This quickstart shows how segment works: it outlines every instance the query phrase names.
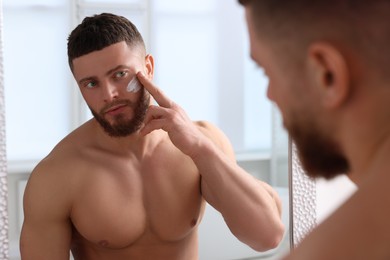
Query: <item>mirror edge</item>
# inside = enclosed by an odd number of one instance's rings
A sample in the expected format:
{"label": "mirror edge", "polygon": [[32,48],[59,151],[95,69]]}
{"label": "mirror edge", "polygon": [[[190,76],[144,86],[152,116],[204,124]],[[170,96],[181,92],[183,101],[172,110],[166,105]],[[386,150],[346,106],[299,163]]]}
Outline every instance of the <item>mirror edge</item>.
{"label": "mirror edge", "polygon": [[4,81],[3,58],[3,4],[0,0],[0,157],[0,222],[0,255],[1,259],[8,259],[9,250],[8,227],[8,198],[7,175],[6,145],[5,142],[6,138],[5,129],[5,110],[4,87]]}
{"label": "mirror edge", "polygon": [[314,179],[307,176],[300,162],[295,145],[289,136],[289,175],[289,206],[290,236],[290,249],[293,250],[316,225],[316,183]]}

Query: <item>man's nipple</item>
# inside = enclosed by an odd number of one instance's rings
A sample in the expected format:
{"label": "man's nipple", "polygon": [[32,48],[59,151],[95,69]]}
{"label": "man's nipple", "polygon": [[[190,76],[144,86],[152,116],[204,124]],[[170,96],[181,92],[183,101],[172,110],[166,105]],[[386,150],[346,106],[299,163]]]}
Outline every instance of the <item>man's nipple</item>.
{"label": "man's nipple", "polygon": [[109,242],[106,240],[102,240],[98,242],[99,245],[103,247],[108,247],[109,246]]}
{"label": "man's nipple", "polygon": [[197,219],[195,218],[191,220],[190,226],[193,227],[197,224]]}

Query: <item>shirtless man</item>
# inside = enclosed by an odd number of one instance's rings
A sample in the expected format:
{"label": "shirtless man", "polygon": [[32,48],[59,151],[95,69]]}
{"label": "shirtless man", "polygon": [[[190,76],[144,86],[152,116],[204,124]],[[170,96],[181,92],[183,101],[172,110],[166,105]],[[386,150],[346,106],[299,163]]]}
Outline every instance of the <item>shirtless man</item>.
{"label": "shirtless man", "polygon": [[245,8],[250,38],[251,56],[263,68],[269,79],[268,97],[278,105],[283,116],[284,124],[297,146],[303,165],[311,176],[329,178],[345,172],[357,185],[358,189],[351,198],[332,215],[314,230],[287,259],[308,260],[361,260],[390,259],[390,123],[390,0],[288,0],[284,1],[270,0],[241,0]]}
{"label": "shirtless man", "polygon": [[[231,146],[225,136],[217,128],[206,122],[192,122],[181,108],[167,97],[152,83],[154,64],[152,56],[146,54],[144,43],[137,29],[125,18],[109,14],[102,14],[87,18],[70,34],[68,42],[69,65],[82,94],[94,117],[64,138],[45,159],[40,162],[31,174],[24,196],[24,211],[25,217],[21,237],[21,251],[22,259],[56,260],[69,259],[71,250],[75,259],[137,259],[198,260],[197,229],[203,215],[206,201],[221,212],[229,228],[236,237],[256,250],[263,251],[276,247],[283,236],[284,228],[280,217],[281,205],[277,194],[269,185],[254,178],[236,164]],[[144,87],[134,89],[129,82],[138,79]],[[158,104],[153,106],[151,95]]]}

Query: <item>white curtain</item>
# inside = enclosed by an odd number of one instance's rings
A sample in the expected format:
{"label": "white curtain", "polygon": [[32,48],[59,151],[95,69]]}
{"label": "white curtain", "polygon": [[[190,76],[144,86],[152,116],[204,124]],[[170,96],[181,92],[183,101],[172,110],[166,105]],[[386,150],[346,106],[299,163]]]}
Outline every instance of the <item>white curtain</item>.
{"label": "white curtain", "polygon": [[3,10],[2,1],[0,0],[0,259],[8,259],[8,249],[9,245],[8,240],[8,213],[7,200],[8,196],[7,179],[7,171],[6,148],[5,121],[5,112],[4,89],[4,76],[3,63]]}

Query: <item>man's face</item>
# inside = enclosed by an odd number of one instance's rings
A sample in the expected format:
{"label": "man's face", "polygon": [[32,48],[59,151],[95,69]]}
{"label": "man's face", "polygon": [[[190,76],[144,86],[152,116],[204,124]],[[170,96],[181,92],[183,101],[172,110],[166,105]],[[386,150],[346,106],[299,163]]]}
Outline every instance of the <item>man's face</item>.
{"label": "man's face", "polygon": [[141,128],[148,107],[150,103],[150,95],[142,88],[136,92],[128,92],[127,87],[130,81],[135,77],[138,71],[142,71],[147,75],[152,76],[153,68],[153,62],[150,62],[151,57],[144,55],[142,51],[135,47],[131,48],[124,42],[120,42],[109,46],[99,51],[95,51],[77,58],[73,62],[73,72],[82,94],[94,117],[104,129],[107,134],[114,137],[125,137],[135,132]]}
{"label": "man's face", "polygon": [[283,118],[283,123],[296,145],[302,163],[308,174],[313,177],[321,177],[330,178],[348,171],[348,163],[336,141],[335,142],[330,126],[322,118],[323,113],[326,113],[320,104],[320,94],[310,82],[310,76],[305,69],[304,63],[297,67],[299,63],[292,61],[288,54],[284,55],[280,50],[275,50],[276,41],[274,42],[266,35],[262,35],[252,22],[250,7],[246,7],[246,12],[250,41],[251,55],[255,62],[264,69],[265,74],[268,76],[269,83],[267,92],[268,98],[278,106]]}
{"label": "man's face", "polygon": [[[136,132],[140,129],[143,123],[146,113],[148,107],[150,102],[150,96],[143,88],[140,90],[141,94],[137,102],[133,102],[129,100],[121,100],[115,101],[103,108],[99,111],[96,111],[89,107],[94,117],[97,121],[102,126],[106,133],[113,137],[124,137]],[[134,116],[131,118],[127,118],[125,113],[117,113],[115,116],[114,114],[112,123],[105,117],[106,111],[118,106],[122,107],[121,110],[125,107],[131,108],[134,112]]]}

